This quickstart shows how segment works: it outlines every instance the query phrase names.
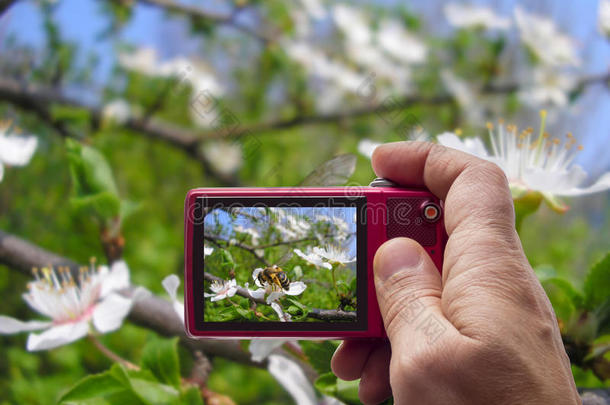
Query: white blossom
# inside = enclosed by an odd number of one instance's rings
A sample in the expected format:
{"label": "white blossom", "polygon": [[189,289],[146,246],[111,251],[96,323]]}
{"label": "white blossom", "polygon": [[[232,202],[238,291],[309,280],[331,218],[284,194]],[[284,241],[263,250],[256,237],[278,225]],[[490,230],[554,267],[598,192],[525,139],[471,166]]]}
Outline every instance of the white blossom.
{"label": "white blossom", "polygon": [[204,257],[212,254],[214,250],[214,248],[213,247],[205,246],[204,244]]}
{"label": "white blossom", "polygon": [[62,267],[55,269],[46,267],[40,270],[34,269],[36,280],[28,284],[28,292],[22,296],[31,308],[50,320],[44,322],[40,320],[25,322],[6,316],[0,316],[0,334],[12,334],[27,331],[44,330],[41,334],[30,333],[27,342],[27,351],[47,350],[73,342],[87,335],[91,330],[90,323],[101,333],[107,333],[119,329],[130,310],[133,302],[140,297],[137,292],[130,298],[121,295],[116,292],[129,286],[129,271],[124,261],[116,261],[109,270],[105,265],[97,269],[93,266],[81,269],[79,279],[75,281],[69,269]]}
{"label": "white blossom", "polygon": [[422,63],[426,60],[428,51],[427,46],[419,39],[414,35],[408,32],[400,22],[396,20],[385,19],[381,21],[377,37],[379,44],[385,51],[400,61],[407,64],[413,64]]}
{"label": "white blossom", "polygon": [[349,42],[357,45],[368,44],[372,41],[373,33],[370,28],[368,18],[362,10],[343,4],[335,4],[332,9],[332,17],[335,23],[341,30]]}
{"label": "white blossom", "polygon": [[532,75],[533,81],[523,86],[518,92],[518,96],[522,102],[531,106],[538,107],[549,105],[553,106],[562,107],[567,106],[569,99],[569,93],[578,85],[577,80],[573,75],[550,68],[542,67],[536,67]]}
{"label": "white blossom", "polygon": [[478,99],[478,93],[475,88],[464,80],[459,78],[448,69],[443,69],[441,72],[441,78],[443,83],[449,92],[457,101],[460,107],[465,113],[469,121],[474,122],[480,122],[483,118],[483,111],[480,103]]}
{"label": "white blossom", "polygon": [[127,122],[131,115],[131,109],[129,105],[125,100],[121,99],[116,99],[111,101],[104,106],[102,110],[102,116],[104,120],[116,123],[121,125]]}
{"label": "white blossom", "polygon": [[300,295],[307,288],[306,284],[300,281],[290,282],[287,289],[276,285],[264,282],[263,284],[258,278],[258,275],[265,270],[261,268],[255,268],[252,274],[252,277],[258,289],[254,290],[250,290],[248,286],[246,286],[251,297],[258,299],[263,299],[266,294],[267,296],[266,301],[269,306],[272,302],[276,302],[285,295],[289,295],[293,296]]}
{"label": "white blossom", "polygon": [[118,53],[118,63],[125,69],[135,71],[142,74],[153,76],[157,74],[158,70],[158,66],[157,53],[155,49],[150,47],[141,47],[132,52],[125,51]]}
{"label": "white blossom", "polygon": [[185,322],[184,313],[184,304],[177,299],[177,291],[180,284],[180,278],[176,275],[172,274],[164,278],[162,282],[162,285],[170,297],[171,302],[174,310],[177,315],[184,325]]}
{"label": "white blossom", "polygon": [[580,65],[581,61],[577,54],[576,44],[575,40],[566,34],[559,31],[552,19],[546,17],[528,13],[519,6],[517,6],[514,11],[516,23],[520,33],[521,39],[531,52],[539,58],[543,64],[554,66],[563,65],[571,65],[576,66]]}
{"label": "white blossom", "polygon": [[456,3],[450,3],[445,5],[444,10],[445,15],[448,21],[452,26],[460,28],[476,28],[480,27],[491,30],[497,29],[502,30],[508,29],[511,25],[510,19],[499,16],[489,7],[475,5]]}
{"label": "white blossom", "polygon": [[237,225],[232,229],[237,232],[244,233],[250,235],[252,241],[252,245],[256,246],[257,244],[258,246],[259,239],[261,236],[260,232],[257,229],[250,227],[247,228],[241,225]]}
{"label": "white blossom", "polygon": [[320,0],[300,0],[301,4],[306,11],[308,15],[315,19],[321,19],[326,18],[327,12]]}
{"label": "white blossom", "polygon": [[333,245],[329,245],[323,248],[317,247],[313,247],[313,252],[318,255],[332,263],[345,265],[356,261],[356,257],[350,257],[347,251],[343,248],[339,246]]}
{"label": "white blossom", "polygon": [[236,294],[237,290],[237,284],[235,278],[227,281],[224,280],[220,281],[215,280],[211,283],[210,287],[211,293],[204,293],[204,298],[209,298],[213,302],[232,297]]}
{"label": "white blossom", "polygon": [[259,362],[263,361],[266,358],[277,348],[281,346],[289,340],[279,339],[262,339],[252,339],[249,345],[249,349],[251,356],[252,361]]}
{"label": "white blossom", "polygon": [[298,256],[302,258],[310,264],[318,268],[320,267],[328,269],[332,269],[332,264],[325,262],[321,256],[317,254],[312,251],[311,247],[307,247],[306,253],[295,247],[294,251]]}
{"label": "white blossom", "polygon": [[374,151],[377,147],[381,145],[382,143],[370,140],[371,139],[364,139],[360,141],[359,142],[357,148],[359,153],[369,159],[371,159]]}
{"label": "white blossom", "polygon": [[4,166],[24,166],[28,164],[32,157],[38,145],[38,141],[36,137],[31,135],[24,136],[15,134],[8,132],[11,126],[11,122],[0,123],[0,182],[2,181],[4,173]]}
{"label": "white blossom", "polygon": [[313,387],[298,364],[284,356],[273,354],[269,356],[268,372],[281,384],[292,397],[297,405],[317,405],[318,401]]}
{"label": "white blossom", "polygon": [[610,0],[599,0],[599,6],[598,13],[599,11],[598,20],[598,24],[600,32],[607,37],[610,38]]}
{"label": "white blossom", "polygon": [[219,141],[212,141],[203,145],[203,154],[206,159],[217,172],[223,175],[230,175],[235,173],[243,165],[243,156],[240,144],[235,142]]}
{"label": "white blossom", "polygon": [[439,143],[477,156],[495,163],[503,169],[508,179],[514,198],[518,198],[529,192],[538,193],[556,210],[565,211],[568,207],[556,197],[585,195],[610,189],[610,172],[606,173],[590,186],[583,186],[587,175],[583,168],[573,163],[576,153],[583,146],[576,146],[577,141],[572,134],[568,134],[564,140],[552,138],[544,130],[544,120],[547,112],[541,111],[543,122],[537,136],[530,127],[520,132],[516,126],[500,124],[496,126],[488,122],[489,134],[492,148],[490,154],[479,139],[475,138],[469,141],[461,140],[453,133],[446,133],[436,137]]}

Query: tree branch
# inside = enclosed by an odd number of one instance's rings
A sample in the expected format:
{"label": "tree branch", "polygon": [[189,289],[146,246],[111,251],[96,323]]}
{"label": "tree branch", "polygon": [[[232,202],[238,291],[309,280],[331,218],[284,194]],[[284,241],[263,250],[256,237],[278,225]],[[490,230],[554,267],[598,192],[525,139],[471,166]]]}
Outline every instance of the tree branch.
{"label": "tree branch", "polygon": [[[63,95],[61,89],[22,83],[12,79],[0,77],[0,100],[4,100],[26,111],[31,111],[65,137],[82,138],[80,134],[68,127],[65,122],[54,118],[50,110],[53,105],[59,105],[87,110],[92,123],[99,123],[103,119],[101,107],[92,106]],[[180,128],[164,123],[158,123],[146,115],[142,117],[130,117],[124,125],[125,128],[168,143],[183,150],[193,158],[201,162],[206,172],[222,184],[226,186],[240,186],[236,178],[218,172],[207,160],[202,152],[200,138],[195,131]]]}
{"label": "tree branch", "polygon": [[[356,312],[351,311],[333,310],[310,308],[310,311],[307,316],[311,318],[326,321],[357,321],[357,316]],[[251,301],[261,305],[268,305],[264,299],[256,298],[253,297],[249,294],[247,289],[239,286],[238,285],[236,294],[250,300]],[[223,282],[224,280],[204,271],[204,279],[212,282],[216,281]]]}

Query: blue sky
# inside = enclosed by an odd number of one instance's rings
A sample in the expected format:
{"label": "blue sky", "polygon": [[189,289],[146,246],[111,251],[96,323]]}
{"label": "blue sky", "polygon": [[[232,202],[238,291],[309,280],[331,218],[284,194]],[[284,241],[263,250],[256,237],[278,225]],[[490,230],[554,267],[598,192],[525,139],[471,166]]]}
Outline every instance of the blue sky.
{"label": "blue sky", "polygon": [[[510,0],[493,0],[489,1],[471,1],[471,3],[491,4],[501,15],[510,16],[515,4],[521,4],[525,9],[543,14],[550,14],[561,28],[575,37],[580,45],[585,64],[583,69],[586,74],[604,73],[610,66],[610,41],[604,39],[597,33],[597,0],[545,1],[530,2]],[[586,147],[579,155],[577,161],[595,174],[610,168],[610,156],[608,152],[610,141],[610,91],[599,86],[590,89],[576,107],[579,113],[561,120],[551,129],[561,133],[572,131]],[[59,0],[55,14],[65,37],[76,42],[87,52],[95,51],[101,58],[97,68],[96,77],[101,83],[107,78],[115,62],[116,39],[100,39],[99,35],[107,26],[109,20],[101,16],[102,1],[86,0]],[[139,5],[130,23],[122,31],[117,41],[124,44],[155,46],[163,59],[180,54],[188,55],[201,49],[201,41],[189,35],[187,27],[176,19],[166,19],[163,12],[153,7]],[[0,35],[13,34],[21,42],[40,46],[44,38],[41,15],[37,4],[30,0],[24,0],[17,3],[0,21]],[[444,2],[440,1],[407,2],[409,10],[423,16],[425,26],[441,34],[447,34],[449,29],[441,12]],[[207,8],[221,11],[224,7],[220,0],[205,1]],[[404,3],[397,0],[381,0],[378,4],[395,5]],[[358,3],[371,3],[371,1],[361,1]],[[5,53],[5,49],[0,47],[0,52]],[[83,61],[86,54],[81,54]]]}

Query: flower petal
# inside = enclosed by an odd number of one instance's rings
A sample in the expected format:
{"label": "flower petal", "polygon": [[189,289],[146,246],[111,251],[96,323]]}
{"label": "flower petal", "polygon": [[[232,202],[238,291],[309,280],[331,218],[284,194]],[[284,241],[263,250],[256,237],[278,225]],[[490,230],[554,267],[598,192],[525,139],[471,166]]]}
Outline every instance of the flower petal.
{"label": "flower petal", "polygon": [[25,322],[8,316],[0,315],[0,334],[13,334],[26,331],[30,331],[37,330],[49,327],[52,323],[48,321],[40,321],[34,320]]}
{"label": "flower petal", "polygon": [[560,196],[578,196],[595,193],[603,191],[610,189],[610,172],[607,172],[598,179],[595,183],[588,187],[583,188],[575,187],[565,190],[560,190],[555,192],[554,194]]}
{"label": "flower petal", "polygon": [[263,299],[265,294],[265,289],[261,288],[260,288],[256,290],[252,290],[248,289],[248,292],[251,297],[255,299]]}
{"label": "flower petal", "polygon": [[16,136],[12,135],[8,136],[2,135],[0,138],[0,161],[11,166],[23,166],[29,163],[36,149],[39,140],[34,136]]}
{"label": "flower petal", "polygon": [[298,295],[302,293],[307,287],[308,286],[304,283],[300,281],[296,281],[291,283],[290,282],[289,289],[284,292],[288,295]]}
{"label": "flower petal", "polygon": [[461,139],[455,134],[448,131],[437,136],[437,142],[441,145],[462,151],[484,159],[488,159],[488,153],[483,143],[480,138],[469,138]]}
{"label": "flower petal", "polygon": [[176,300],[174,301],[173,302],[173,308],[176,313],[184,325],[185,322],[184,305]]}
{"label": "flower petal", "polygon": [[89,331],[89,327],[88,320],[74,323],[73,322],[51,327],[51,328],[40,334],[30,334],[28,338],[26,347],[28,351],[46,350],[58,347],[75,341],[85,336]]}
{"label": "flower petal", "polygon": [[285,295],[286,294],[282,291],[272,291],[267,297],[267,301],[266,299],[267,304],[270,304]]}
{"label": "flower petal", "polygon": [[289,314],[284,312],[281,306],[276,302],[271,302],[270,305],[274,310],[277,314],[281,322],[290,322],[291,320],[291,315]]}
{"label": "flower petal", "polygon": [[178,276],[173,274],[164,278],[162,282],[162,285],[172,300],[175,300],[177,296],[177,291],[180,284],[180,280]]}
{"label": "flower petal", "polygon": [[111,293],[111,292],[120,290],[129,287],[130,283],[129,278],[129,270],[125,261],[121,260],[113,263],[108,274],[103,278],[100,296],[104,297]]}
{"label": "flower petal", "polygon": [[286,342],[286,340],[280,339],[253,339],[249,345],[249,349],[251,356],[252,361],[259,362],[267,358],[272,351],[281,346]]}
{"label": "flower petal", "polygon": [[97,304],[93,312],[93,324],[98,331],[105,333],[117,330],[122,324],[124,318],[126,317],[130,310],[132,305],[132,300],[113,293]]}
{"label": "flower petal", "polygon": [[301,368],[297,363],[280,355],[273,354],[269,356],[269,362],[268,369],[270,373],[286,390],[292,397],[297,405],[314,405],[318,403],[314,389]]}
{"label": "flower petal", "polygon": [[0,182],[2,181],[4,173],[4,166],[0,161]]}

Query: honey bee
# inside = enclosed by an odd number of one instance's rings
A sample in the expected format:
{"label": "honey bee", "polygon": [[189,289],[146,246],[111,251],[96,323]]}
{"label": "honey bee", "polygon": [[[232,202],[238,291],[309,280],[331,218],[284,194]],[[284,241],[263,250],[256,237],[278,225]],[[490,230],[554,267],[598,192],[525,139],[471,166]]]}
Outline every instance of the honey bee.
{"label": "honey bee", "polygon": [[264,268],[257,276],[259,282],[264,285],[266,284],[271,286],[273,290],[277,289],[280,290],[289,288],[290,281],[288,277],[284,271],[276,265]]}
{"label": "honey bee", "polygon": [[285,272],[280,266],[287,262],[292,255],[292,251],[288,251],[278,260],[277,264],[270,266],[266,267],[258,274],[257,278],[259,282],[263,285],[270,285],[273,290],[277,290],[281,291],[282,289],[287,290],[290,284],[290,280]]}

